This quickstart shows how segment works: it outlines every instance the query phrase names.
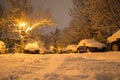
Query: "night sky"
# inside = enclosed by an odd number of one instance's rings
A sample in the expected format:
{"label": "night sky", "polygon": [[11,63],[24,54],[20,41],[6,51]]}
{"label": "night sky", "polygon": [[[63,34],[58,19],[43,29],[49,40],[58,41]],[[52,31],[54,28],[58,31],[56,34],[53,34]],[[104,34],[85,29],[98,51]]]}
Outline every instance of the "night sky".
{"label": "night sky", "polygon": [[35,5],[35,8],[39,7],[40,5],[44,6],[42,7],[46,9],[49,8],[50,9],[53,17],[56,22],[56,24],[58,25],[54,26],[60,29],[64,29],[62,28],[68,27],[68,25],[70,21],[71,18],[68,13],[70,8],[72,8],[72,0],[31,0],[31,1],[33,5],[34,7]]}

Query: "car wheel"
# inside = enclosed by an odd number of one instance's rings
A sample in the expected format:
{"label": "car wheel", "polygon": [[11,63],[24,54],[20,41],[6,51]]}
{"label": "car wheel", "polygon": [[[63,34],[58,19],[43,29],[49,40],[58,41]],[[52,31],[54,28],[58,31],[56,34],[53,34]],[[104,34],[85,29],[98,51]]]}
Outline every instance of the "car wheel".
{"label": "car wheel", "polygon": [[111,49],[113,51],[119,51],[119,45],[117,43],[113,43],[115,44],[112,44]]}

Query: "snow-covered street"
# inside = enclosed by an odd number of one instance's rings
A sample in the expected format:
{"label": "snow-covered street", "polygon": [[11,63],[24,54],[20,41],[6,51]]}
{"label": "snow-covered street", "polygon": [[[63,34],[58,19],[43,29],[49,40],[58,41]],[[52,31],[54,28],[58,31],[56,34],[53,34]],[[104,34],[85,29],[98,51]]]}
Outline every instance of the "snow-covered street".
{"label": "snow-covered street", "polygon": [[19,53],[13,54],[1,54],[0,57],[0,80],[120,80],[120,52],[106,52],[102,53],[93,53],[73,54],[75,53],[67,54],[48,54],[44,55],[36,54],[17,54]]}

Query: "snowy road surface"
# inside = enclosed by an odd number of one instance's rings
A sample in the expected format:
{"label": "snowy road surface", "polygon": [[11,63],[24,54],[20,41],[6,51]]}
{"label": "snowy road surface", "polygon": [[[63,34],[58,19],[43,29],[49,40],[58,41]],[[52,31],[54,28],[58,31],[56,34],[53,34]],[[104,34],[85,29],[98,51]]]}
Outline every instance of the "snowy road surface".
{"label": "snowy road surface", "polygon": [[120,52],[107,52],[103,53],[94,53],[76,54],[72,54],[74,53],[68,54],[50,54],[46,55],[32,54],[17,54],[17,53],[13,55],[9,54],[4,54],[0,55],[0,80],[120,80]]}

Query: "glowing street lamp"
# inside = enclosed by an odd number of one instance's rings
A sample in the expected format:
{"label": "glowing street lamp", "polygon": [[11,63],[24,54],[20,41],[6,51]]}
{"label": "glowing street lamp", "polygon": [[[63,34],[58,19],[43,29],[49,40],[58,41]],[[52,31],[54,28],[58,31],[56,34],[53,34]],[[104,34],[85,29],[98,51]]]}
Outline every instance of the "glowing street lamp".
{"label": "glowing street lamp", "polygon": [[23,54],[23,43],[24,39],[23,38],[25,35],[26,34],[24,30],[23,31],[23,27],[27,26],[26,25],[26,23],[22,22],[20,24],[20,34],[21,38],[20,36],[21,40],[21,50]]}
{"label": "glowing street lamp", "polygon": [[26,23],[25,22],[21,22],[19,23],[20,31],[20,32],[23,31],[23,27],[27,26],[26,25]]}
{"label": "glowing street lamp", "polygon": [[21,24],[21,28],[22,27],[26,26],[26,23],[22,22]]}

